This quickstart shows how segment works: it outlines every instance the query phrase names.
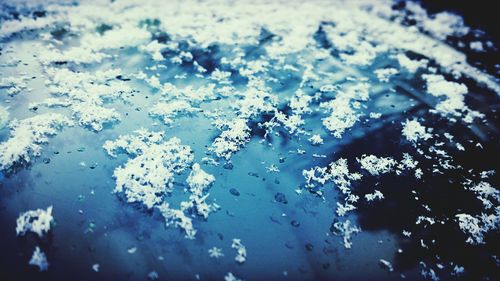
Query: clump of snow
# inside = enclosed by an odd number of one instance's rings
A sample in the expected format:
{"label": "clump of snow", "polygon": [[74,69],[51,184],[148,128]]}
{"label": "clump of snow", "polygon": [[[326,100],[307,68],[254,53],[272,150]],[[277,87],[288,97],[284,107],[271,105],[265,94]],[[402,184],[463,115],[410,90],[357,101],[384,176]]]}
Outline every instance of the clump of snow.
{"label": "clump of snow", "polygon": [[169,46],[168,45],[161,43],[160,44],[157,40],[153,40],[155,41],[152,41],[146,45],[141,45],[139,48],[140,50],[145,52],[151,54],[153,60],[156,61],[161,61],[165,59],[161,53],[161,50],[166,48]]}
{"label": "clump of snow", "polygon": [[0,80],[0,89],[5,88],[7,88],[7,91],[8,95],[13,96],[19,94],[21,91],[29,89],[28,88],[27,82],[29,78],[25,75],[19,75],[21,76],[2,77]]}
{"label": "clump of snow", "polygon": [[231,75],[231,72],[226,71],[222,71],[216,68],[212,73],[210,78],[220,83],[221,84],[229,84],[231,83],[229,79]]}
{"label": "clump of snow", "polygon": [[223,130],[220,136],[215,139],[210,148],[218,157],[222,157],[229,160],[232,154],[240,149],[243,145],[249,141],[250,134],[249,133],[250,129],[247,124],[247,119],[238,118],[230,122],[217,123],[216,126],[221,130]]}
{"label": "clump of snow", "polygon": [[164,102],[160,102],[154,105],[148,113],[153,116],[158,116],[162,118],[163,122],[167,125],[171,124],[174,120],[172,119],[177,115],[183,113],[187,113],[192,112],[195,110],[187,101],[181,100],[174,100],[176,101]]}
{"label": "clump of snow", "polygon": [[329,40],[333,46],[339,53],[339,57],[348,64],[357,65],[361,65],[361,66],[370,64],[381,49],[376,47],[370,42],[364,39],[357,33],[352,31],[351,27],[348,23],[340,24],[340,23],[334,27],[328,25],[323,27]]}
{"label": "clump of snow", "polygon": [[374,192],[372,193],[365,194],[365,197],[366,201],[370,202],[376,200],[380,200],[384,199],[384,197],[383,193],[378,190],[374,190]]}
{"label": "clump of snow", "polygon": [[500,204],[500,191],[492,186],[490,183],[483,181],[475,185],[473,185],[469,188],[468,189],[472,191],[478,195],[477,197],[483,204],[485,208],[486,209],[490,209]]}
{"label": "clump of snow", "polygon": [[333,226],[335,230],[335,234],[341,236],[343,236],[343,243],[345,248],[350,249],[352,246],[352,240],[351,242],[352,235],[361,232],[361,229],[357,226],[351,226],[351,224],[350,220],[347,220],[343,222],[337,222],[333,224]]}
{"label": "clump of snow", "polygon": [[318,184],[324,185],[327,181],[332,180],[342,193],[346,194],[350,194],[350,189],[351,181],[353,181],[361,179],[362,175],[358,173],[351,173],[348,168],[347,159],[341,158],[336,161],[329,164],[328,167],[315,167],[308,170],[303,170],[303,175],[306,180],[306,186],[310,188],[315,187],[315,183],[320,183]]}
{"label": "clump of snow", "polygon": [[38,56],[41,64],[46,66],[50,65],[54,63],[63,62],[72,62],[78,65],[81,64],[98,63],[109,56],[101,52],[97,52],[88,47],[80,47],[72,48],[65,50],[61,50],[49,47],[45,49],[40,50]]}
{"label": "clump of snow", "polygon": [[9,120],[9,115],[10,115],[7,109],[7,108],[4,107],[0,105],[0,130],[4,128],[7,124]]}
{"label": "clump of snow", "polygon": [[394,167],[397,163],[393,158],[389,157],[378,157],[374,155],[362,155],[360,159],[357,159],[363,169],[367,170],[371,175],[378,176],[378,175],[388,173],[392,171]]}
{"label": "clump of snow", "polygon": [[415,145],[417,144],[417,143],[420,139],[427,140],[433,137],[430,133],[433,129],[429,129],[422,125],[416,120],[415,119],[411,120],[406,119],[406,121],[402,123],[403,127],[402,132],[403,136],[409,141]]}
{"label": "clump of snow", "polygon": [[72,106],[75,115],[78,119],[80,125],[85,126],[91,127],[95,131],[102,131],[104,124],[119,121],[121,118],[120,114],[113,108],[107,108],[91,103],[87,102],[85,103],[79,103]]}
{"label": "clump of snow", "polygon": [[429,19],[422,21],[422,27],[433,35],[439,39],[444,40],[449,35],[465,35],[469,29],[463,25],[463,21],[461,17],[457,15],[450,13],[446,12],[442,12],[434,15]]}
{"label": "clump of snow", "polygon": [[376,75],[380,82],[389,82],[389,78],[394,75],[399,73],[399,71],[397,69],[393,68],[381,68],[383,69],[378,69],[374,71],[375,75]]}
{"label": "clump of snow", "polygon": [[293,134],[299,131],[300,131],[300,126],[304,125],[305,121],[301,118],[301,116],[297,114],[293,114],[288,116],[287,115],[283,113],[278,111],[275,115],[276,120],[280,123],[283,124],[284,128],[286,128],[290,134]]}
{"label": "clump of snow", "polygon": [[300,115],[302,114],[311,112],[311,110],[309,106],[313,98],[313,97],[306,95],[303,91],[299,90],[295,93],[295,94],[290,100],[289,104],[294,113]]}
{"label": "clump of snow", "polygon": [[56,135],[59,130],[66,126],[70,126],[74,123],[67,118],[60,114],[54,113],[45,113],[21,120],[14,120],[9,124],[10,130],[10,137],[7,141],[0,143],[0,170],[6,170],[17,164],[25,163],[29,163],[33,157],[38,157],[41,153],[41,145],[48,142],[48,137]]}
{"label": "clump of snow", "polygon": [[314,145],[320,145],[324,143],[324,142],[320,135],[318,134],[316,134],[312,136],[308,139],[311,144]]}
{"label": "clump of snow", "polygon": [[69,99],[65,98],[58,98],[52,97],[44,100],[40,102],[31,102],[28,106],[30,110],[36,110],[38,107],[45,106],[50,108],[55,107],[67,107],[71,105],[72,103]]}
{"label": "clump of snow", "polygon": [[[305,123],[305,121],[302,117],[303,114],[311,113],[312,110],[308,107],[313,97],[307,95],[300,89],[296,91],[294,96],[289,100],[289,105],[293,112],[287,114],[274,108],[273,105],[275,101],[265,96],[259,97],[270,100],[272,101],[267,103],[261,101],[261,106],[255,106],[255,110],[260,111],[274,111],[274,117],[270,120],[259,124],[259,126],[266,129],[265,137],[270,134],[275,127],[282,126],[287,130],[289,134],[295,135],[300,133],[304,133],[302,127]],[[253,103],[257,103],[254,99]]]}
{"label": "clump of snow", "polygon": [[146,74],[141,73],[136,76],[143,79],[154,88],[159,89],[164,99],[166,99],[166,103],[173,102],[172,106],[176,106],[175,102],[181,101],[185,101],[182,103],[176,104],[187,108],[188,103],[192,105],[198,104],[205,101],[208,101],[216,97],[215,92],[215,83],[210,83],[198,87],[194,87],[190,85],[183,88],[179,88],[171,83],[167,83],[161,84],[157,76],[152,76],[148,78]]}
{"label": "clump of snow", "polygon": [[470,124],[476,117],[482,118],[484,114],[472,110],[467,107],[464,100],[465,99],[464,95],[469,91],[465,84],[448,81],[441,75],[429,74],[421,75],[425,81],[427,86],[427,92],[437,97],[444,97],[444,99],[437,103],[433,111],[445,116],[451,115],[452,116],[461,117],[465,114],[462,120]]}
{"label": "clump of snow", "polygon": [[16,235],[24,235],[28,232],[32,232],[36,233],[40,238],[49,231],[51,227],[51,223],[53,222],[52,211],[52,206],[50,206],[45,210],[42,209],[30,210],[21,214],[20,214],[16,222]]}
{"label": "clump of snow", "polygon": [[105,33],[101,35],[97,33],[89,33],[85,34],[81,40],[81,45],[77,48],[88,48],[94,51],[100,51],[104,49],[115,49],[129,47],[135,47],[147,42],[147,40],[151,38],[151,34],[144,28],[140,28],[131,24],[125,24],[119,28],[114,28],[105,32]]}
{"label": "clump of snow", "polygon": [[275,112],[275,107],[277,100],[277,96],[268,92],[266,87],[260,84],[264,84],[264,82],[258,79],[254,79],[249,82],[248,88],[243,94],[243,99],[237,100],[236,106],[240,118],[250,118],[258,115],[265,112]]}
{"label": "clump of snow", "polygon": [[122,152],[132,156],[124,165],[115,169],[114,176],[116,180],[116,186],[114,192],[124,194],[129,203],[139,202],[149,209],[156,208],[164,217],[167,225],[174,225],[183,229],[186,233],[186,238],[193,239],[196,233],[192,221],[188,214],[192,214],[191,210],[206,219],[210,213],[220,208],[217,204],[210,204],[205,201],[209,195],[206,191],[211,184],[215,181],[215,177],[203,171],[198,163],[194,164],[187,180],[190,193],[189,200],[180,202],[180,209],[172,209],[169,203],[165,201],[165,196],[173,191],[173,181],[175,175],[185,170],[194,161],[190,146],[182,145],[180,139],[173,137],[165,141],[164,132],[152,132],[143,129],[135,131],[135,135],[120,136],[116,141],[107,141],[103,147],[111,157],[116,157],[116,153]]}
{"label": "clump of snow", "polygon": [[409,58],[404,54],[400,53],[396,57],[400,66],[407,70],[407,71],[411,73],[415,73],[419,68],[424,68],[428,65],[428,60],[424,59],[418,60],[413,60]]}
{"label": "clump of snow", "polygon": [[194,239],[197,231],[193,226],[192,219],[185,214],[185,208],[178,209],[174,209],[170,208],[170,206],[167,202],[163,202],[161,205],[155,206],[160,212],[165,219],[166,226],[173,225],[182,229],[185,231],[185,237],[188,239]]}
{"label": "clump of snow", "polygon": [[500,229],[500,207],[497,206],[495,209],[495,213],[489,215],[484,213],[479,216],[473,216],[469,214],[462,213],[456,215],[460,229],[468,236],[466,242],[470,244],[485,244],[484,235],[491,231]]}
{"label": "clump of snow", "polygon": [[428,225],[432,225],[436,223],[436,219],[432,218],[433,217],[424,216],[420,215],[422,216],[418,216],[415,223],[418,225],[421,224],[426,223],[424,227],[426,227],[427,223]]}
{"label": "clump of snow", "polygon": [[65,100],[54,100],[54,98],[49,98],[41,102],[40,105],[50,106],[54,106],[53,102],[59,102],[55,105],[70,106],[74,115],[78,120],[80,125],[90,128],[97,132],[103,129],[104,124],[112,123],[120,120],[121,116],[116,109],[104,107],[104,102],[120,98],[127,101],[129,94],[133,91],[131,87],[127,85],[125,81],[115,79],[123,72],[119,69],[99,70],[94,73],[84,72],[77,72],[66,69],[62,69],[50,67],[45,69],[50,78],[45,82],[49,88],[51,95],[58,97],[63,96],[68,98]]}
{"label": "clump of snow", "polygon": [[29,262],[30,265],[38,266],[39,270],[40,271],[44,271],[48,270],[49,263],[48,262],[45,253],[41,251],[39,247],[37,246],[34,251],[32,256]]}
{"label": "clump of snow", "polygon": [[183,202],[182,207],[186,209],[191,208],[195,209],[197,213],[207,219],[210,213],[217,210],[220,207],[216,204],[209,204],[205,201],[210,194],[205,192],[211,184],[216,180],[214,176],[203,171],[198,163],[196,163],[192,166],[192,170],[189,175],[186,181],[189,186],[191,194],[189,198],[191,200],[187,203]]}
{"label": "clump of snow", "polygon": [[358,121],[361,114],[359,111],[362,105],[359,101],[367,101],[369,97],[369,91],[368,93],[369,85],[366,83],[362,83],[347,87],[345,90],[341,91],[336,95],[335,99],[328,102],[321,103],[321,107],[330,112],[330,116],[323,118],[323,124],[327,130],[329,130],[335,137],[340,138],[346,129],[350,128]]}
{"label": "clump of snow", "polygon": [[187,179],[187,182],[190,187],[193,194],[197,194],[201,195],[204,191],[204,189],[208,187],[210,185],[215,181],[215,177],[212,175],[207,173],[201,169],[199,164],[195,163],[192,167],[192,170]]}
{"label": "clump of snow", "polygon": [[62,19],[58,16],[37,18],[33,18],[24,16],[20,16],[19,19],[15,19],[3,21],[0,27],[0,38],[7,37],[15,33],[20,32],[26,30],[31,30],[43,28]]}
{"label": "clump of snow", "polygon": [[[349,203],[349,199],[346,199],[344,204],[342,204],[339,202],[336,203],[337,207],[336,210],[336,214],[340,217],[342,217],[346,215],[347,213],[356,209],[356,205],[355,207],[350,201]],[[350,195],[356,197],[350,197],[355,200],[350,200],[356,202],[359,198],[359,197],[355,195]]]}
{"label": "clump of snow", "polygon": [[180,139],[174,137],[166,141],[163,132],[151,132],[144,129],[136,130],[134,135],[130,135],[120,136],[116,141],[106,141],[103,147],[111,157],[116,157],[116,152],[124,152],[132,156],[124,165],[115,169],[114,174],[116,181],[116,185],[114,192],[119,193],[123,192],[128,202],[138,202],[145,205],[149,209],[161,203],[164,195],[172,191],[174,175],[186,169],[193,159],[190,146],[182,145]]}
{"label": "clump of snow", "polygon": [[247,254],[246,247],[242,244],[240,239],[235,239],[232,239],[232,244],[231,246],[232,248],[237,250],[237,254],[235,257],[235,261],[240,264],[245,262]]}

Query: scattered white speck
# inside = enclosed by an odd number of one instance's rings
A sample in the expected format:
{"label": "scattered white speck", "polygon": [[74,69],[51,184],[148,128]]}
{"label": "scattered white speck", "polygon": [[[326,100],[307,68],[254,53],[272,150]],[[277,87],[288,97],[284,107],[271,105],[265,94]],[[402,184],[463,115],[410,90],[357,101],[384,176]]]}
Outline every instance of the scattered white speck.
{"label": "scattered white speck", "polygon": [[92,266],[92,270],[96,272],[99,272],[100,268],[100,265],[98,264],[93,264]]}
{"label": "scattered white speck", "polygon": [[381,264],[382,265],[390,272],[394,271],[394,269],[392,265],[389,261],[382,259],[379,260],[379,261]]}

